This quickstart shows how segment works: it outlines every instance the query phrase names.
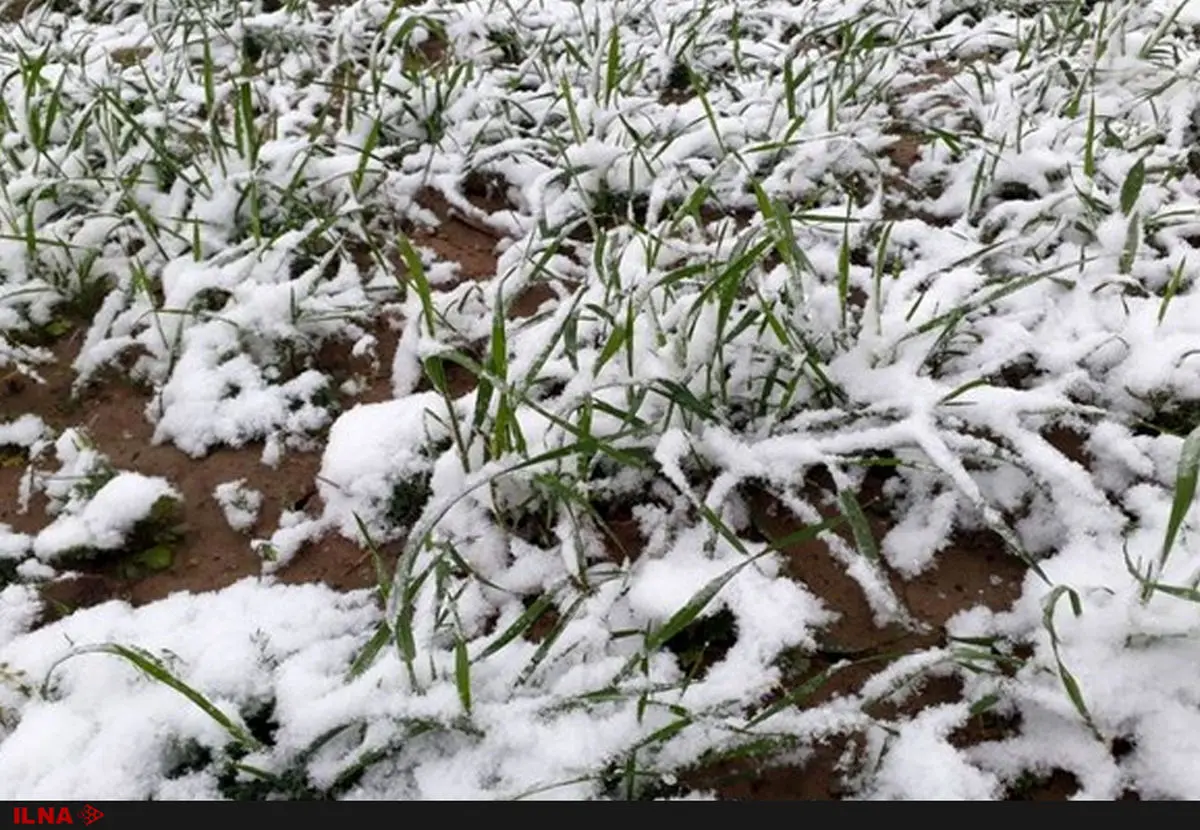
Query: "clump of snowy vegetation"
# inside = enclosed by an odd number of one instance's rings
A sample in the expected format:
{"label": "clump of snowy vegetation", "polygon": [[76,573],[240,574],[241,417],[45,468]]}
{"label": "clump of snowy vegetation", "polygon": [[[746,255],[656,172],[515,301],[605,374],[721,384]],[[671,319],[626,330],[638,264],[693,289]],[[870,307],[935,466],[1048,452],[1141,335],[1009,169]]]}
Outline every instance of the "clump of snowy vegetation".
{"label": "clump of snowy vegetation", "polygon": [[227,521],[234,530],[246,531],[254,526],[263,503],[263,496],[261,492],[248,488],[244,478],[233,481],[223,482],[214,488],[213,496],[218,502]]}
{"label": "clump of snowy vegetation", "polygon": [[[68,429],[53,442],[39,441],[32,445],[31,461],[22,480],[21,507],[26,509],[31,497],[40,491],[48,501],[47,510],[55,519],[29,540],[29,552],[45,563],[89,559],[136,544],[139,537],[144,541],[168,530],[174,522],[179,508],[180,494],[164,478],[113,469],[105,457],[91,445],[85,433],[76,429]],[[51,473],[37,468],[41,453],[52,445],[59,469]],[[9,532],[8,539],[18,538]]]}

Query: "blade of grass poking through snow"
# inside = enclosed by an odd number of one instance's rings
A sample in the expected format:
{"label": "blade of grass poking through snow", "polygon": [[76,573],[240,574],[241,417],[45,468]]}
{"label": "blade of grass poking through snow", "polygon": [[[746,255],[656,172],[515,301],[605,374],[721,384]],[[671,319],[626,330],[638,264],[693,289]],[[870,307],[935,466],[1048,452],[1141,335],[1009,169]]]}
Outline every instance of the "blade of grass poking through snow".
{"label": "blade of grass poking through snow", "polygon": [[620,58],[621,54],[620,43],[620,27],[615,24],[611,27],[607,53],[604,89],[604,106],[609,106],[616,91],[620,80]]}
{"label": "blade of grass poking through snow", "polygon": [[1157,324],[1161,326],[1171,302],[1178,292],[1182,284],[1186,259],[1182,257],[1173,271],[1170,278],[1164,288],[1163,295],[1159,308],[1157,316]]}
{"label": "blade of grass poking through snow", "polygon": [[1164,16],[1155,29],[1145,40],[1138,54],[1138,59],[1145,60],[1150,57],[1156,47],[1171,30],[1180,14],[1189,4],[1192,0],[1183,0],[1180,4],[1176,6],[1170,15]]}
{"label": "blade of grass poking through snow", "polygon": [[883,300],[882,295],[883,277],[888,265],[887,255],[889,242],[895,222],[888,222],[883,227],[876,249],[876,254],[872,277],[873,281],[874,296],[873,301],[876,333],[877,337],[882,335]]}
{"label": "blade of grass poking through snow", "polygon": [[1079,618],[1082,614],[1082,606],[1078,593],[1068,586],[1058,585],[1053,588],[1045,600],[1043,607],[1043,624],[1050,638],[1060,680],[1069,698],[1091,732],[1097,739],[1103,742],[1103,737],[1096,725],[1083,697],[1078,681],[1065,665],[1060,652],[1060,642],[1054,623],[1054,613],[1058,602],[1064,594],[1068,597],[1073,614]]}
{"label": "blade of grass poking through snow", "polygon": [[416,608],[416,599],[429,575],[435,570],[433,564],[414,579],[408,580],[401,585],[401,601],[399,611],[394,617],[393,637],[401,658],[406,668],[414,692],[419,686],[415,670],[417,651],[415,638],[413,632],[413,624]]}
{"label": "blade of grass poking through snow", "polygon": [[580,594],[566,610],[560,614],[551,630],[547,633],[539,644],[537,649],[521,672],[514,685],[519,686],[523,685],[530,679],[549,653],[551,649],[567,626],[583,606],[588,598],[588,594]]}
{"label": "blade of grass poking through snow", "polygon": [[53,663],[47,672],[42,688],[42,697],[48,697],[51,677],[56,668],[66,661],[85,654],[107,654],[122,658],[154,680],[180,693],[203,711],[240,745],[250,751],[260,749],[261,745],[248,731],[224,713],[202,694],[171,673],[157,657],[143,649],[111,643],[78,647]]}
{"label": "blade of grass poking through snow", "polygon": [[508,797],[506,800],[511,801],[518,801],[527,799],[533,796],[576,784],[595,782],[598,777],[594,774],[587,775],[540,785],[534,788],[526,790]]}
{"label": "blade of grass poking through snow", "polygon": [[1130,217],[1127,229],[1125,243],[1119,260],[1118,269],[1120,274],[1125,275],[1130,273],[1136,259],[1141,239],[1140,215],[1136,212]]}
{"label": "blade of grass poking through snow", "polygon": [[847,660],[836,663],[805,681],[753,716],[742,728],[747,730],[752,729],[779,713],[794,706],[799,706],[824,686],[835,674],[850,668],[876,662],[891,660],[903,655],[903,653],[890,652],[882,654],[877,654],[851,661]]}
{"label": "blade of grass poking through snow", "polygon": [[797,244],[791,216],[781,201],[771,200],[758,182],[753,182],[752,185],[759,210],[771,232],[769,236],[781,260],[789,269],[801,293],[798,300],[801,304],[806,301],[806,293],[801,277],[802,268],[809,267],[808,260]]}
{"label": "blade of grass poking through snow", "polygon": [[800,706],[823,686],[836,674],[846,668],[856,664],[851,662],[842,662],[829,667],[818,674],[810,678],[775,701],[752,717],[745,725],[744,729],[752,729],[777,714],[793,706]]}
{"label": "blade of grass poking through snow", "polygon": [[436,337],[435,313],[432,297],[432,288],[427,279],[420,256],[411,243],[407,236],[402,233],[398,236],[397,244],[408,274],[408,279],[413,285],[418,294],[430,338]]}
{"label": "blade of grass poking through snow", "polygon": [[470,715],[472,707],[471,685],[470,674],[470,660],[468,654],[466,642],[460,632],[455,638],[454,650],[455,654],[455,679],[459,698],[465,712]]}
{"label": "blade of grass poking through snow", "polygon": [[1128,573],[1143,587],[1143,593],[1147,592],[1151,595],[1155,592],[1161,592],[1177,598],[1200,604],[1200,574],[1193,577],[1191,586],[1177,586],[1154,581],[1141,572],[1138,566],[1130,558],[1127,543],[1123,543],[1123,557]]}
{"label": "blade of grass poking through snow", "polygon": [[853,200],[848,198],[846,214],[846,223],[843,228],[843,236],[838,255],[837,268],[837,286],[840,311],[840,324],[842,328],[846,328],[848,323],[848,313],[850,281],[849,283],[851,259],[849,230]]}
{"label": "blade of grass poking through snow", "polygon": [[372,558],[376,577],[378,591],[382,602],[386,604],[390,591],[390,581],[387,575],[381,554],[364,523],[357,512],[353,512],[353,517]]}
{"label": "blade of grass poking through snow", "polygon": [[246,158],[248,165],[252,171],[257,167],[263,137],[258,132],[258,120],[256,116],[253,98],[253,89],[249,83],[241,83],[238,89],[238,104],[240,112],[245,143]]}
{"label": "blade of grass poking through snow", "polygon": [[567,109],[569,119],[576,145],[581,145],[585,143],[587,136],[579,117],[568,79],[564,76],[561,80],[560,91]]}
{"label": "blade of grass poking through snow", "polygon": [[553,594],[546,593],[541,595],[495,640],[473,658],[473,662],[478,662],[498,652],[511,642],[523,634],[552,608],[554,603]]}
{"label": "blade of grass poking through snow", "polygon": [[[620,465],[644,467],[650,462],[639,452],[618,449],[616,443],[622,439],[640,434],[640,427],[632,427],[609,436],[607,441],[599,440],[589,432],[581,429],[569,420],[554,413],[539,404],[533,398],[523,395],[516,389],[504,383],[499,388],[523,406],[528,408],[577,439],[578,443],[546,453],[547,458],[552,455],[557,458],[559,453],[593,455],[601,453]],[[466,357],[460,352],[446,354],[446,360],[460,365],[477,376],[485,371],[479,364]],[[540,462],[530,459],[513,468],[508,468],[496,475],[505,475],[527,465]]]}
{"label": "blade of grass poking through snow", "polygon": [[[973,389],[983,386],[991,386],[990,381],[986,378],[977,378],[973,380],[963,384],[953,390],[938,401],[939,406],[951,405],[955,400]],[[958,405],[966,405],[970,402],[966,402]]]}
{"label": "blade of grass poking through snow", "polygon": [[[903,335],[898,342],[904,342],[938,328],[943,328],[950,322],[964,318],[969,314],[1033,285],[1058,273],[1079,266],[1079,260],[1023,276],[1010,279],[978,299],[969,301],[951,310],[930,319]],[[992,244],[986,250],[993,250],[1005,242]]]}
{"label": "blade of grass poking through snow", "polygon": [[1087,126],[1086,130],[1083,166],[1084,176],[1093,181],[1095,177],[1095,128],[1096,122],[1095,97],[1093,92],[1090,101]]}
{"label": "blade of grass poking through snow", "polygon": [[359,161],[352,178],[352,191],[357,197],[360,193],[366,170],[379,139],[381,131],[381,120],[377,118],[373,121],[372,126],[360,153]]}
{"label": "blade of grass poking through snow", "polygon": [[858,550],[867,558],[873,562],[880,562],[880,552],[866,516],[854,492],[850,490],[843,490],[839,495],[839,502],[842,512],[849,524]]}
{"label": "blade of grass poking through snow", "polygon": [[506,391],[508,376],[508,352],[505,314],[502,290],[498,292],[493,313],[491,343],[486,366],[487,372],[479,376],[481,380],[486,377],[491,385],[500,386],[488,460],[498,458],[514,450],[523,454],[526,448],[525,442],[511,397]]}
{"label": "blade of grass poking through snow", "polygon": [[1131,168],[1121,188],[1120,195],[1120,205],[1122,213],[1129,216],[1139,197],[1145,181],[1145,164],[1143,158],[1139,158]]}
{"label": "blade of grass poking through snow", "polygon": [[726,570],[706,584],[681,608],[672,615],[662,626],[648,634],[644,642],[644,653],[653,653],[661,649],[666,643],[696,620],[703,611],[720,592],[741,570],[749,565],[754,560],[746,560]]}
{"label": "blade of grass poking through snow", "polygon": [[[1184,440],[1177,467],[1174,498],[1161,552],[1152,579],[1157,580],[1162,574],[1176,541],[1179,531],[1195,497],[1198,474],[1200,470],[1200,426],[1196,426]],[[1143,605],[1148,602],[1154,591],[1153,586],[1145,585],[1142,592]]]}
{"label": "blade of grass poking through snow", "polygon": [[372,637],[356,655],[347,671],[346,680],[350,681],[362,675],[374,662],[383,649],[392,642],[393,636],[392,628],[385,622],[381,622]]}
{"label": "blade of grass poking through snow", "polygon": [[[415,683],[415,668],[416,645],[412,633],[412,620],[415,613],[415,602],[420,589],[430,570],[414,577],[412,572],[418,552],[428,543],[433,532],[445,516],[460,502],[479,489],[490,486],[502,477],[530,467],[573,456],[580,453],[589,454],[605,451],[605,443],[589,436],[575,443],[546,452],[499,469],[487,475],[478,475],[474,481],[439,503],[429,506],[409,535],[397,562],[385,618],[395,622],[390,627],[403,660],[409,672],[410,680]],[[365,656],[366,648],[354,663],[363,665],[359,673],[369,666],[374,656]],[[626,436],[630,433],[624,432],[610,436],[614,442]],[[634,458],[626,453],[615,452],[616,458]],[[374,638],[366,646],[371,647],[375,642]],[[569,429],[570,425],[556,418]]]}
{"label": "blade of grass poking through snow", "polygon": [[702,612],[729,582],[744,568],[787,545],[811,539],[844,521],[840,516],[802,529],[770,544],[757,553],[751,554],[740,540],[708,506],[696,501],[695,506],[716,531],[728,541],[746,559],[711,580],[693,595],[691,599],[660,627],[646,635],[641,653],[632,656],[617,676],[621,677],[627,675],[645,655],[659,651],[670,640],[697,619]]}

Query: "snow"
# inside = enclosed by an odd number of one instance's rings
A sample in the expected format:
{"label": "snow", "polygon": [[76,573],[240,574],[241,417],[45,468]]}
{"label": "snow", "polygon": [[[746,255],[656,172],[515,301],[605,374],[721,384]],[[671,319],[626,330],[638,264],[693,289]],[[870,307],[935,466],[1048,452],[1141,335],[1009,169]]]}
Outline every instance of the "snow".
{"label": "snow", "polygon": [[213,498],[217,500],[228,523],[235,530],[244,532],[253,527],[257,520],[263,501],[263,493],[246,487],[246,478],[224,482],[214,487]]}
{"label": "snow", "polygon": [[[12,116],[0,143],[0,439],[7,491],[0,500],[0,798],[31,800],[232,798],[231,752],[277,778],[256,784],[277,797],[287,781],[344,799],[618,798],[629,761],[644,781],[661,781],[753,739],[785,739],[799,765],[818,741],[850,739],[840,782],[854,799],[998,799],[1030,777],[1069,772],[1082,799],[1200,799],[1200,517],[1188,511],[1164,560],[1180,457],[1200,400],[1200,171],[1196,165],[1200,3],[1102,1],[1070,11],[936,0],[884,4],[770,0],[716,6],[695,0],[522,0],[499,9],[479,0],[317,5],[216,1],[195,21],[173,3],[88,8],[50,3],[0,27],[3,111]],[[251,448],[271,468],[292,452],[320,451],[315,501],[262,528],[263,492],[241,478],[204,480],[228,522],[263,559],[262,574],[209,593],[178,593],[137,608],[116,600],[45,621],[38,586],[74,555],[117,555],[161,500],[182,498],[172,480],[116,467],[89,440],[87,410],[71,422],[10,409],[8,389],[38,381],[66,342],[76,393],[114,369],[151,388],[143,413],[154,438],[198,461],[221,448]],[[989,534],[1032,563],[1010,609],[961,604],[938,642],[869,668],[853,690],[755,719],[797,655],[823,666],[845,602],[927,644],[903,580],[942,577],[943,553],[968,533]],[[401,551],[392,583],[358,593],[277,582],[304,545],[329,532]],[[766,492],[781,521],[815,525],[864,484],[869,459],[895,465],[870,524],[880,559],[843,526],[783,551],[768,548],[747,491]],[[437,223],[425,189],[506,239],[464,245],[490,272],[469,280],[418,227]],[[336,343],[376,367],[387,359],[375,321],[398,321],[388,400],[342,407],[337,398],[369,387],[330,368],[323,347]],[[736,625],[712,662],[694,675],[659,633],[687,607],[701,623],[726,612]],[[175,688],[141,673],[109,646],[143,649],[235,725],[229,730]],[[644,539],[620,556],[592,512],[625,507]],[[1013,723],[1002,737],[965,743],[958,737],[984,699]],[[443,395],[430,376],[460,359],[482,367],[487,383]],[[961,699],[907,711],[925,676],[961,683]],[[553,287],[536,315],[495,325],[523,290]],[[490,211],[466,191],[473,176],[498,181],[508,204]],[[802,558],[811,554],[846,577],[851,601]],[[82,310],[88,319],[53,349],[36,346]],[[235,746],[263,706],[275,731]],[[354,662],[382,624],[393,639],[369,661]],[[23,525],[41,495],[52,519],[36,531]],[[423,263],[423,281],[395,243],[404,234]],[[694,196],[725,220],[695,222]],[[1073,432],[1079,453],[1048,436]]]}
{"label": "snow", "polygon": [[[138,610],[116,601],[90,608],[8,644],[1,651],[0,663],[17,666],[39,681],[73,648],[99,643],[137,640],[140,647],[166,655],[184,680],[236,715],[237,707],[273,693],[273,674],[311,686],[332,670],[329,656],[346,653],[375,614],[361,595],[344,597],[314,586],[282,587],[246,580],[216,595],[178,595]],[[20,793],[88,792],[92,798],[152,798],[157,794],[172,743],[192,739],[212,748],[221,745],[222,730],[198,708],[178,705],[183,699],[175,692],[146,678],[122,660],[104,655],[81,655],[66,661],[54,670],[52,695],[26,702],[15,730],[5,741],[0,763],[0,790],[7,797]],[[199,624],[205,627],[205,637],[192,636]]]}
{"label": "snow", "polygon": [[111,551],[121,547],[137,524],[151,516],[153,508],[160,499],[178,500],[180,494],[162,477],[150,477],[137,473],[120,473],[109,481],[77,512],[64,512],[34,538],[33,551],[40,560],[51,561],[65,554],[81,550]]}
{"label": "snow", "polygon": [[962,705],[929,707],[912,720],[902,725],[899,733],[876,773],[866,797],[875,800],[903,800],[913,798],[917,792],[922,800],[993,800],[1000,792],[998,777],[974,766],[946,740],[951,730],[965,722],[968,707]]}
{"label": "snow", "polygon": [[356,515],[374,532],[382,534],[380,523],[394,488],[399,484],[432,471],[431,457],[421,449],[436,442],[446,431],[438,422],[438,416],[445,418],[446,409],[439,394],[430,392],[410,395],[400,400],[356,406],[338,418],[330,430],[317,482],[324,505],[324,519],[334,524],[346,538],[358,539],[361,534],[354,519]]}
{"label": "snow", "polygon": [[47,428],[41,418],[31,414],[24,414],[12,421],[0,424],[0,448],[7,445],[28,448],[32,446],[46,434]]}

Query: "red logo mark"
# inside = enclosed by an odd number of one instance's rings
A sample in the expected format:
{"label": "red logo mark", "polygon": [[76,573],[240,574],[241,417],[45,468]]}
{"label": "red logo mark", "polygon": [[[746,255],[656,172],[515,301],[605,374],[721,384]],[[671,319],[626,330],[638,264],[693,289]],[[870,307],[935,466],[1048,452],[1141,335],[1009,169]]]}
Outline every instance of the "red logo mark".
{"label": "red logo mark", "polygon": [[13,811],[13,823],[20,825],[49,824],[73,824],[71,813],[67,807],[39,807],[35,808],[23,807],[15,807]]}
{"label": "red logo mark", "polygon": [[[14,807],[13,812],[13,823],[19,825],[58,824],[73,824],[74,822],[70,809],[65,807]],[[78,813],[78,818],[88,827],[103,817],[104,813],[87,803]]]}

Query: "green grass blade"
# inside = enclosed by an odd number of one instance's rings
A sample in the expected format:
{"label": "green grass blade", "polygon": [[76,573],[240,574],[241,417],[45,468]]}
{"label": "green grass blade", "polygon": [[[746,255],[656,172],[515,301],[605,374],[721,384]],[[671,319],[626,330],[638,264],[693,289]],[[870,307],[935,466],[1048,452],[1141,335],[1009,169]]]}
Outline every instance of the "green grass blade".
{"label": "green grass blade", "polygon": [[94,653],[108,654],[122,658],[156,681],[178,692],[194,704],[225,730],[235,742],[252,751],[260,749],[262,745],[244,728],[224,713],[201,693],[171,673],[161,660],[143,649],[111,643],[106,643],[77,648],[55,662],[48,671],[42,689],[43,697],[48,694],[51,676],[54,670],[65,661],[80,655]]}
{"label": "green grass blade", "polygon": [[381,652],[392,641],[392,631],[386,623],[380,623],[375,633],[359,652],[352,663],[346,675],[347,681],[352,680],[360,676],[370,667]]}
{"label": "green grass blade", "polygon": [[839,505],[850,526],[858,550],[866,557],[873,562],[880,563],[880,553],[878,545],[871,530],[869,522],[855,494],[849,490],[843,490],[839,495]]}
{"label": "green grass blade", "polygon": [[1129,171],[1120,191],[1120,205],[1122,213],[1126,215],[1130,214],[1139,197],[1145,181],[1146,173],[1144,159],[1139,158]]}
{"label": "green grass blade", "polygon": [[[1155,577],[1162,574],[1176,541],[1179,531],[1195,497],[1198,474],[1200,470],[1200,425],[1184,439],[1177,468],[1174,499],[1158,562]],[[1153,587],[1144,587],[1143,592],[1143,602],[1147,601],[1153,592]]]}
{"label": "green grass blade", "polygon": [[455,679],[459,698],[465,712],[470,715],[472,705],[470,671],[470,661],[465,640],[460,635],[455,638]]}
{"label": "green grass blade", "polygon": [[478,662],[496,653],[525,632],[553,606],[554,600],[552,594],[547,593],[540,596],[495,640],[490,644],[474,658],[473,662]]}

